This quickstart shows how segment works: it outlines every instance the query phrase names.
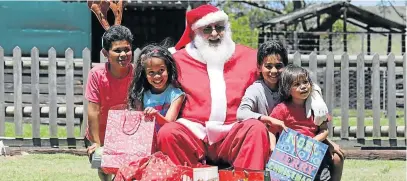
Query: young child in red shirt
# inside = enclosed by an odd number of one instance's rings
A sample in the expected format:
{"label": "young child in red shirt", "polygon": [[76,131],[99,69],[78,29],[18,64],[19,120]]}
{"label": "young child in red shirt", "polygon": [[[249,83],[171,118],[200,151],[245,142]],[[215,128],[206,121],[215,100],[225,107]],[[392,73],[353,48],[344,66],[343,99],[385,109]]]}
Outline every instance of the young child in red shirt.
{"label": "young child in red shirt", "polygon": [[[307,118],[305,108],[305,102],[313,90],[312,85],[313,85],[308,71],[305,69],[296,65],[288,65],[281,74],[279,85],[279,92],[282,102],[274,108],[270,116],[276,119],[283,121],[284,125],[300,133],[313,138],[318,141],[322,142],[326,140],[328,136],[328,127],[327,123],[329,119],[323,122],[319,125],[316,125],[313,119],[313,116]],[[328,150],[317,174],[320,174],[323,168],[329,168],[332,176],[332,178],[337,178],[339,173],[341,176],[342,169],[335,172],[332,168],[333,163],[332,160],[332,156]],[[275,126],[270,128],[271,136],[279,135],[282,131],[282,127]],[[269,143],[274,145],[277,143]],[[275,141],[276,139],[270,139]]]}

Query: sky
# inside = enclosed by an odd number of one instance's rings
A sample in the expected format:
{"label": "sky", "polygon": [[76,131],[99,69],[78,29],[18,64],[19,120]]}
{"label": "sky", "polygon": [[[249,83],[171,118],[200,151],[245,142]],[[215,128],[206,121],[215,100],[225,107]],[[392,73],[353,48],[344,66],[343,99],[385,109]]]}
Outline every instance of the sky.
{"label": "sky", "polygon": [[[371,0],[352,0],[351,3],[352,4],[358,6],[375,6],[381,1],[379,0],[375,0],[377,1]],[[390,0],[394,6],[405,6],[407,0]]]}

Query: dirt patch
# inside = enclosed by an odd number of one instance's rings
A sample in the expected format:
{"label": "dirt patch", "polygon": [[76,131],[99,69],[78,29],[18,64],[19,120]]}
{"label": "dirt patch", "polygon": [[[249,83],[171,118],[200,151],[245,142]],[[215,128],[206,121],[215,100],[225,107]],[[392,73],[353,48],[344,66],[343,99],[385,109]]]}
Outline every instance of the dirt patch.
{"label": "dirt patch", "polygon": [[[371,160],[406,160],[406,150],[345,150],[346,155],[346,159]],[[86,149],[71,149],[45,148],[25,147],[19,148],[9,148],[7,152],[11,156],[20,156],[25,154],[23,153],[34,154],[70,154],[80,156],[86,156]]]}

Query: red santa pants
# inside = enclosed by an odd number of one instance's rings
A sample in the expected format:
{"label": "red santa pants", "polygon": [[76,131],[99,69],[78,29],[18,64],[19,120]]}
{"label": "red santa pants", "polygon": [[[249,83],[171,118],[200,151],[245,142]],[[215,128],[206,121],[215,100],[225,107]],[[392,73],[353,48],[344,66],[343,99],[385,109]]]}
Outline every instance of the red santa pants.
{"label": "red santa pants", "polygon": [[237,169],[258,170],[264,170],[265,165],[268,160],[270,152],[270,147],[268,137],[268,132],[266,126],[258,120],[252,119],[235,124],[223,140],[209,146],[206,140],[201,140],[194,135],[188,128],[181,124],[176,122],[167,123],[159,130],[157,139],[158,143],[158,149],[169,156],[172,161],[176,164],[181,165],[185,163],[189,165],[194,165],[206,158],[216,163],[219,162],[226,162],[232,165]]}

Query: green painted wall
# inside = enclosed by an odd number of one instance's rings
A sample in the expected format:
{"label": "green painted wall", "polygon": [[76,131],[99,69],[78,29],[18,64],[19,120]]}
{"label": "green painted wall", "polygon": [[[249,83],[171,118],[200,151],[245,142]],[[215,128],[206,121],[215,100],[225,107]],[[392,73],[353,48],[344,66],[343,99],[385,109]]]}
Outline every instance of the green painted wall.
{"label": "green painted wall", "polygon": [[73,49],[76,57],[82,57],[82,50],[86,47],[91,48],[91,12],[88,8],[86,2],[69,2],[69,3],[58,1],[34,1],[0,1],[0,46],[4,48],[6,57],[12,55],[12,50],[15,46],[19,46],[22,50],[23,55],[29,55],[31,50],[34,46],[38,48],[41,56],[46,56],[49,48],[54,47],[59,57],[64,56],[65,50],[69,47]]}

